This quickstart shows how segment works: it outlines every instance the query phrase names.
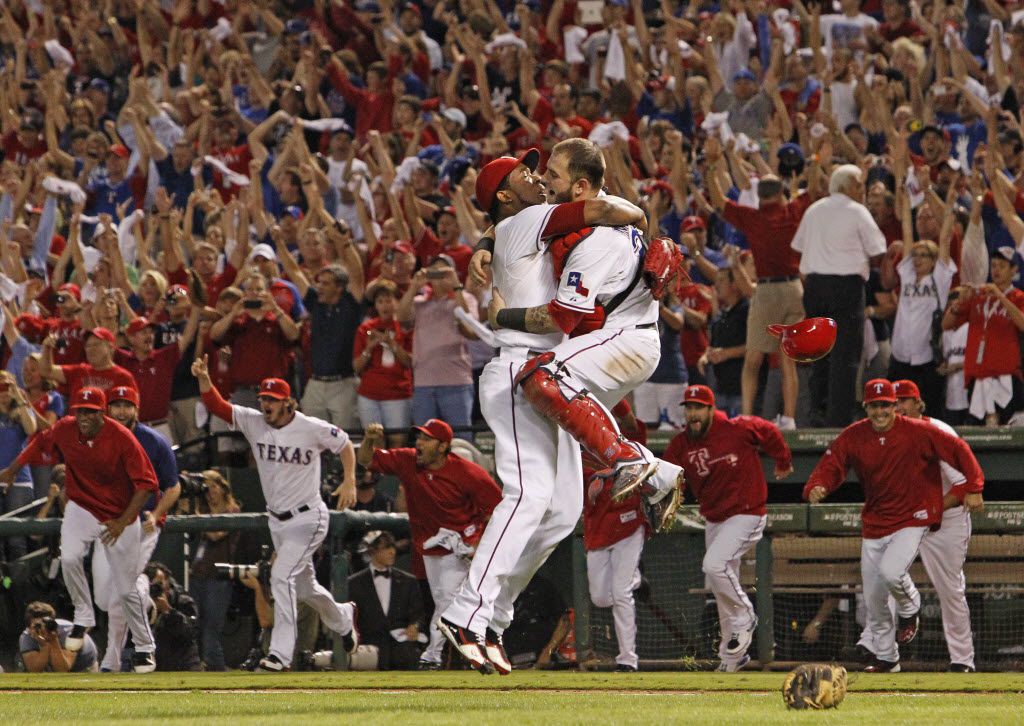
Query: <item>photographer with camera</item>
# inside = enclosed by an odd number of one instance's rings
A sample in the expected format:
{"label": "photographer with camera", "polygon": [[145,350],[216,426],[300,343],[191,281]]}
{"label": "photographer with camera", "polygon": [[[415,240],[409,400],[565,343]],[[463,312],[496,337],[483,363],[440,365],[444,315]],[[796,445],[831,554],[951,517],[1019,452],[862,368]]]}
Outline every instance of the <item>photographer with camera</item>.
{"label": "photographer with camera", "polygon": [[277,554],[270,574],[275,620],[269,655],[260,662],[260,670],[275,672],[287,670],[291,664],[296,640],[297,601],[305,601],[313,607],[327,627],[340,635],[347,651],[353,652],[358,643],[354,602],[337,603],[326,589],[316,581],[312,556],[327,535],[329,512],[320,496],[321,452],[328,451],[340,455],[344,471],[344,482],[337,488],[338,509],[343,510],[355,503],[355,452],[347,433],[327,423],[296,411],[297,404],[286,381],[276,378],[263,379],[258,388],[259,411],[226,402],[210,381],[207,355],[193,363],[192,371],[198,380],[203,401],[210,412],[244,434],[252,449],[268,509],[270,533]]}
{"label": "photographer with camera", "polygon": [[87,634],[82,647],[76,651],[68,650],[65,645],[73,627],[71,622],[61,619],[56,619],[55,609],[48,603],[37,601],[28,604],[25,615],[26,628],[22,633],[19,640],[19,651],[27,672],[33,673],[48,672],[80,672],[97,670],[97,652],[95,644]]}
{"label": "photographer with camera", "polygon": [[58,276],[53,276],[52,281],[55,293],[53,297],[56,315],[46,319],[47,327],[56,336],[53,359],[55,364],[61,365],[81,363],[85,360],[84,337],[88,331],[82,327],[80,318],[82,313],[81,294],[79,286],[72,283],[62,283]]}
{"label": "photographer with camera", "polygon": [[189,595],[181,591],[167,567],[159,562],[150,562],[143,572],[150,583],[148,592],[154,605],[149,616],[157,646],[157,671],[202,671],[202,666],[197,645],[197,626],[198,616],[196,604]]}
{"label": "photographer with camera", "polygon": [[[233,562],[241,532],[210,531],[201,533],[190,570],[190,593],[198,606],[202,660],[207,671],[226,671],[226,666],[221,637],[232,595],[232,583],[218,576],[215,564],[219,562]],[[201,514],[239,513],[242,509],[235,499],[229,481],[219,472],[210,468],[200,474],[188,473],[181,475],[186,484],[182,495],[192,498],[194,512]]]}
{"label": "photographer with camera", "polygon": [[[181,491],[176,460],[168,440],[154,429],[138,422],[139,394],[134,388],[119,386],[108,390],[108,415],[131,432],[144,450],[156,474],[160,491],[158,495],[151,496],[144,506],[140,518],[142,529],[137,575],[139,591],[146,591],[150,585],[143,572],[155,548],[167,514],[176,506]],[[105,585],[111,580],[110,566],[103,550],[96,550],[92,563],[93,581],[97,605],[108,612],[108,640],[101,670],[120,671],[121,656],[128,630],[123,611],[117,598],[111,595],[111,589]]]}

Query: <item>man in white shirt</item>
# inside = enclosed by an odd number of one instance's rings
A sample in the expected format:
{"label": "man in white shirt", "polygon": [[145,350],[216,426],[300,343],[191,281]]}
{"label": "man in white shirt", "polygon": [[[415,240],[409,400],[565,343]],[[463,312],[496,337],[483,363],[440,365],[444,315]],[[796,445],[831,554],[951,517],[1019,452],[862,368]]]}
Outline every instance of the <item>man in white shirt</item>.
{"label": "man in white shirt", "polygon": [[819,23],[820,31],[825,44],[827,53],[831,54],[835,50],[839,48],[845,48],[861,53],[866,50],[867,46],[866,28],[877,28],[879,23],[876,19],[861,12],[861,0],[840,0],[841,13],[821,15]]}
{"label": "man in white shirt", "polygon": [[863,173],[859,167],[847,164],[836,167],[830,179],[830,196],[813,203],[803,217],[790,246],[802,255],[799,271],[805,276],[803,302],[807,317],[831,317],[837,322],[837,340],[831,354],[813,364],[810,385],[811,400],[818,409],[812,412],[812,424],[843,428],[852,421],[856,403],[856,380],[864,339],[865,286],[872,261],[881,257],[886,251],[885,237],[864,205]]}

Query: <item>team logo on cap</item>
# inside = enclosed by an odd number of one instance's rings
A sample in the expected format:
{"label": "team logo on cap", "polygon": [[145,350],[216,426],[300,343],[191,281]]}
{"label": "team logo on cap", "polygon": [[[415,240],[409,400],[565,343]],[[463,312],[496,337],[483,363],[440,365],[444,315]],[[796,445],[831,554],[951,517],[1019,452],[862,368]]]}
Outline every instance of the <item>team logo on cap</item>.
{"label": "team logo on cap", "polygon": [[87,389],[83,389],[80,394],[81,399],[86,400],[86,401],[90,400],[90,396],[92,395],[92,391]]}

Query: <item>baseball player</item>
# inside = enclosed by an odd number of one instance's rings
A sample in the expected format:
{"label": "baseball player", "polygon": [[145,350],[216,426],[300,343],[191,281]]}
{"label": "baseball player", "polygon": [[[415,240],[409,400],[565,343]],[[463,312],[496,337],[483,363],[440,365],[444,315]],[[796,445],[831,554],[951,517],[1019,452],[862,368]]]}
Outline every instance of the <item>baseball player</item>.
{"label": "baseball player", "polygon": [[[172,449],[166,438],[154,429],[138,422],[139,392],[134,388],[119,386],[107,391],[108,415],[131,432],[144,450],[156,474],[160,492],[158,496],[151,496],[144,505],[141,516],[142,529],[138,568],[139,590],[148,594],[150,581],[142,572],[154,552],[167,513],[173,509],[180,495],[177,463]],[[100,666],[101,671],[120,671],[122,653],[128,632],[127,622],[120,601],[110,595],[110,564],[102,547],[95,547],[93,553],[92,566],[94,593],[97,605],[108,612],[107,648]]]}
{"label": "baseball player", "polygon": [[[966,584],[963,569],[971,533],[971,519],[958,497],[951,494],[951,490],[965,482],[965,476],[944,462],[940,462],[944,500],[944,510],[940,529],[928,531],[921,542],[919,553],[929,578],[935,588],[941,607],[943,629],[951,662],[950,671],[963,673],[974,672],[974,652],[970,616],[965,590]],[[916,383],[909,380],[896,380],[894,384],[898,412],[907,418],[923,420],[952,435],[956,435],[955,431],[943,421],[925,416],[925,406]]]}
{"label": "baseball player", "polygon": [[431,418],[424,425],[414,427],[418,433],[414,448],[383,449],[384,434],[382,424],[369,424],[358,452],[358,463],[374,471],[397,476],[406,498],[414,548],[421,555],[434,603],[434,614],[430,623],[429,644],[419,661],[421,670],[440,670],[444,637],[437,627],[437,620],[449,605],[468,574],[473,547],[479,539],[492,512],[502,498],[502,491],[487,472],[476,464],[451,453],[452,429],[446,422]]}
{"label": "baseball player", "polygon": [[[948,496],[962,502],[967,511],[981,510],[984,476],[968,444],[930,424],[896,414],[896,395],[891,381],[875,378],[865,384],[863,400],[867,418],[847,426],[832,443],[815,468],[804,487],[803,497],[815,505],[842,484],[849,468],[853,468],[866,496],[862,514],[862,542],[861,565],[867,636],[864,640],[874,657],[865,672],[900,672],[898,645],[911,642],[919,630],[920,596],[908,573],[928,530],[938,526],[943,519],[944,500],[939,463],[943,461],[962,473],[966,481],[951,488]],[[890,595],[895,599],[898,622],[894,622],[889,606]]]}
{"label": "baseball player", "polygon": [[[660,358],[658,297],[677,272],[682,257],[674,243],[657,240],[648,254],[641,231],[633,227],[588,227],[554,241],[549,248],[559,280],[555,296],[534,307],[509,307],[497,285],[489,310],[490,325],[529,333],[575,333],[552,350],[531,358],[516,376],[515,383],[523,387],[524,395],[539,412],[566,430],[605,467],[617,470],[613,496],[621,499],[651,479],[653,486],[645,489],[650,504],[670,503],[678,489],[679,467],[660,461],[645,447],[623,438],[609,409],[650,376]],[[555,145],[546,173],[557,202],[597,197],[603,184],[605,166],[602,152],[590,141],[572,138]],[[645,263],[663,259],[666,264],[654,286],[645,281]]]}
{"label": "baseball player", "polygon": [[345,431],[296,411],[297,404],[286,381],[274,378],[263,379],[258,390],[260,411],[226,402],[210,381],[207,355],[193,363],[192,373],[197,378],[202,399],[209,411],[246,436],[256,461],[269,516],[270,531],[276,554],[271,570],[271,590],[274,600],[274,623],[268,655],[260,661],[260,669],[269,673],[289,670],[297,636],[297,600],[305,602],[316,611],[325,625],[340,636],[347,652],[352,653],[358,645],[355,606],[352,602],[339,604],[315,578],[312,556],[327,535],[330,514],[320,495],[321,470],[320,455],[324,449],[340,455],[345,479],[334,493],[338,498],[338,509],[345,509],[355,502],[355,451]]}
{"label": "baseball player", "polygon": [[[564,337],[561,331],[540,335],[505,329],[494,332],[499,354],[487,364],[480,378],[480,404],[484,417],[495,436],[495,465],[504,490],[479,543],[467,578],[438,623],[438,628],[472,666],[484,673],[511,671],[500,637],[512,620],[513,603],[557,544],[574,530],[584,506],[580,448],[572,438],[536,412],[513,382],[517,372],[534,352],[553,349]],[[495,222],[495,239],[485,238],[480,245],[493,249],[493,278],[511,305],[531,306],[546,303],[555,293],[554,269],[541,241],[550,235],[563,234],[584,224],[624,224],[638,221],[643,212],[623,200],[609,198],[556,206],[545,204],[545,187],[535,170],[540,154],[534,149],[517,158],[502,157],[487,164],[477,177],[476,199]]]}
{"label": "baseball player", "polygon": [[775,478],[780,481],[792,472],[792,454],[776,425],[758,417],[741,415],[730,420],[724,412],[716,409],[713,391],[705,385],[691,385],[685,389],[683,401],[686,420],[685,429],[672,439],[663,457],[683,467],[687,486],[698,501],[701,515],[706,519],[704,558],[702,568],[717,605],[721,633],[719,671],[736,672],[750,661],[748,651],[758,621],[753,608],[739,581],[741,557],[761,539],[766,522],[767,484],[760,461],[761,451],[775,460]]}
{"label": "baseball player", "polygon": [[[584,458],[584,480],[589,482],[584,503],[584,547],[587,553],[587,573],[590,597],[596,607],[611,608],[619,651],[616,657],[616,672],[637,672],[638,658],[636,651],[636,615],[634,592],[641,584],[639,565],[644,543],[651,532],[651,526],[644,512],[641,496],[637,491],[620,502],[613,501],[610,478],[594,477],[595,471],[587,466],[589,457]],[[634,417],[628,402],[622,400],[612,411],[622,430],[632,440],[646,445],[647,434],[645,424]]]}
{"label": "baseball player", "polygon": [[110,564],[112,592],[118,597],[136,648],[132,662],[135,673],[147,673],[155,670],[154,641],[143,604],[148,594],[140,590],[138,579],[142,526],[138,518],[146,501],[159,490],[157,479],[146,453],[129,430],[104,414],[106,399],[101,389],[85,386],[72,395],[71,414],[36,435],[12,465],[0,472],[0,482],[10,483],[18,469],[26,464],[51,465],[62,462],[66,465],[65,493],[68,499],[61,525],[61,570],[75,608],[74,625],[65,643],[66,650],[77,651],[82,647],[86,631],[96,624],[89,584],[84,569],[84,557],[97,540]]}

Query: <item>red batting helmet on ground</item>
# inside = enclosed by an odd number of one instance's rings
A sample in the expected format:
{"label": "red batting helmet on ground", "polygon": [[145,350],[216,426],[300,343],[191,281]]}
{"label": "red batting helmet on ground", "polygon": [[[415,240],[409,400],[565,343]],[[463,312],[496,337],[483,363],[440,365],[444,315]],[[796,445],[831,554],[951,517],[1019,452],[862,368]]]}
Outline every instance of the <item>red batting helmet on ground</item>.
{"label": "red batting helmet on ground", "polygon": [[780,339],[780,347],[787,356],[799,362],[811,362],[822,358],[831,351],[835,343],[837,330],[836,323],[833,319],[824,317],[806,319],[791,325],[772,324],[767,326],[767,331]]}

